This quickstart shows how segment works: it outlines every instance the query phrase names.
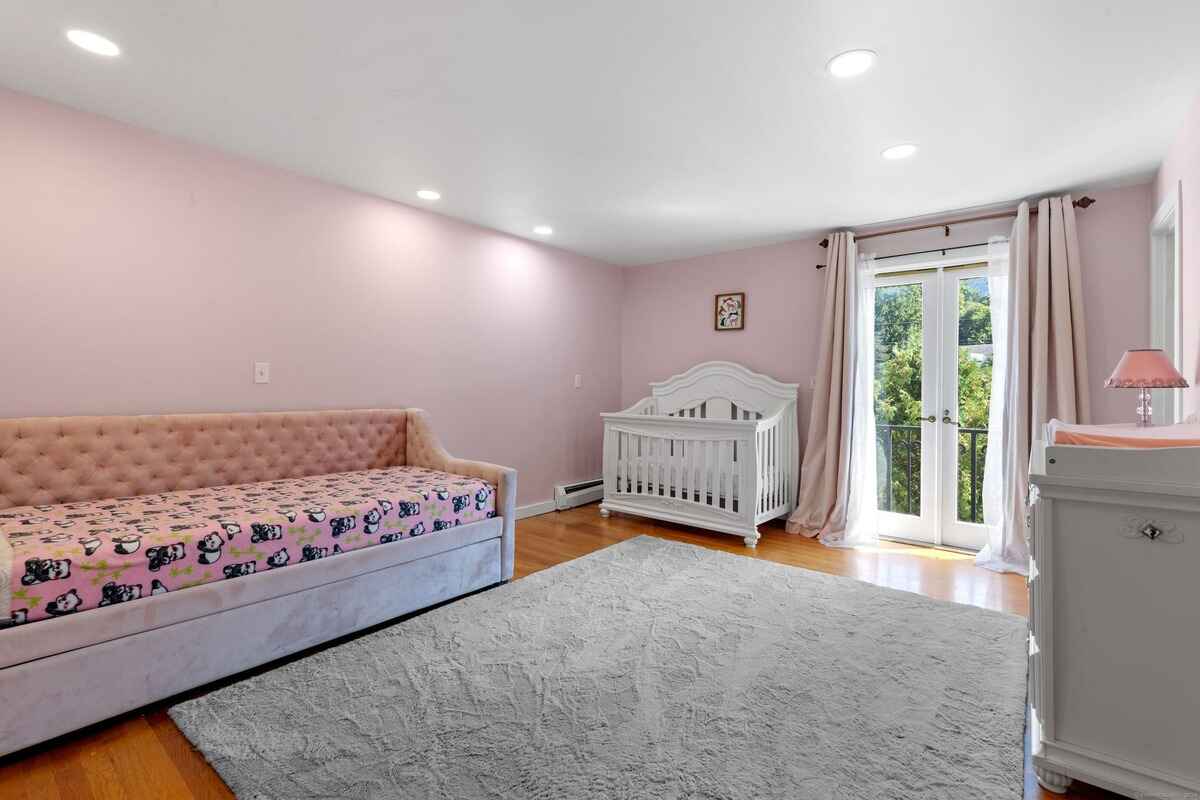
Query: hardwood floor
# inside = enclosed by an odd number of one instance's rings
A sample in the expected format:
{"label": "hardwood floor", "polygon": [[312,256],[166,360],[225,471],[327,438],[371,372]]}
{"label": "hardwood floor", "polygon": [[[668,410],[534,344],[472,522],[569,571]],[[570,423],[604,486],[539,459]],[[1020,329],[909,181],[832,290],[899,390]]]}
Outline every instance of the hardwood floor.
{"label": "hardwood floor", "polygon": [[[851,577],[937,598],[1025,615],[1028,611],[1024,581],[1020,576],[995,574],[975,567],[968,555],[888,543],[870,549],[838,550],[786,533],[779,526],[765,526],[757,551],[745,548],[739,538],[619,515],[603,520],[594,505],[532,518],[517,523],[516,578],[521,577],[640,534],[654,535],[768,560]],[[0,760],[0,799],[65,800],[168,798],[233,798],[230,791],[170,720],[165,711],[171,700]],[[1037,788],[1026,757],[1026,798],[1117,798],[1114,794],[1076,784],[1067,795],[1052,795]]]}

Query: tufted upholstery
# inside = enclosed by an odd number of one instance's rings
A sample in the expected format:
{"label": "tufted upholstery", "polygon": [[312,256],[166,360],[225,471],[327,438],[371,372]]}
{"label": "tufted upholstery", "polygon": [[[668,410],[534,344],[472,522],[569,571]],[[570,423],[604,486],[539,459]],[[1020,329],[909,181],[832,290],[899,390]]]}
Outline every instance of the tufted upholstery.
{"label": "tufted upholstery", "polygon": [[16,506],[54,504],[402,465],[407,463],[408,409],[177,415],[0,419],[0,509]]}
{"label": "tufted upholstery", "polygon": [[489,463],[453,458],[442,446],[424,409],[408,409],[407,432],[407,454],[405,463],[481,479],[490,483],[496,488],[496,513],[504,518],[502,562],[502,576],[506,581],[512,577],[515,564],[515,507],[517,484],[517,470]]}

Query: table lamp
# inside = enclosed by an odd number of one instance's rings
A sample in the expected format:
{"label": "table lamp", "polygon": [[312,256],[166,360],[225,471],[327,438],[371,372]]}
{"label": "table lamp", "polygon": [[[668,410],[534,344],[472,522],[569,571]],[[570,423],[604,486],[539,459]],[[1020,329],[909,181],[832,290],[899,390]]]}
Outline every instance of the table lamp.
{"label": "table lamp", "polygon": [[1179,373],[1161,348],[1137,348],[1126,351],[1105,384],[1105,388],[1139,388],[1139,398],[1137,414],[1137,427],[1143,427],[1152,425],[1151,388],[1185,388],[1189,386],[1187,380]]}

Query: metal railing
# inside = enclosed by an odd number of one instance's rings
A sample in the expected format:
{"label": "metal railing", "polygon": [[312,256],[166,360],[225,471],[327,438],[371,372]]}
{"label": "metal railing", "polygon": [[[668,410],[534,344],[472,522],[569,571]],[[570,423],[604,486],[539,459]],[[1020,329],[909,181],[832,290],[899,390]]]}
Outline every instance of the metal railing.
{"label": "metal railing", "polygon": [[[878,460],[878,509],[912,515],[920,515],[920,503],[921,429],[919,425],[893,425],[877,424]],[[960,521],[983,523],[982,488],[988,433],[986,428],[958,428],[958,464],[956,494],[957,517]]]}

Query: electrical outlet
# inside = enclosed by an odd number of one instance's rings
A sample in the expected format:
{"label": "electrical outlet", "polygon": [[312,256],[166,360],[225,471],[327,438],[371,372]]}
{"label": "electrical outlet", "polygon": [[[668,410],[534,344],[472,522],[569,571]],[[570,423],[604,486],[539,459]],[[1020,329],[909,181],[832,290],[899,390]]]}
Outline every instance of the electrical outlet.
{"label": "electrical outlet", "polygon": [[270,384],[270,362],[254,362],[253,379],[255,384]]}
{"label": "electrical outlet", "polygon": [[578,389],[582,387],[582,374],[575,374],[574,379],[574,388]]}

